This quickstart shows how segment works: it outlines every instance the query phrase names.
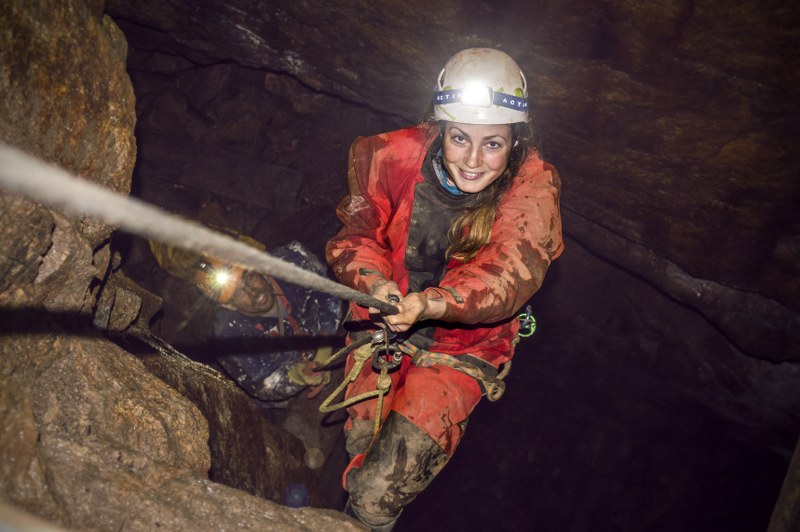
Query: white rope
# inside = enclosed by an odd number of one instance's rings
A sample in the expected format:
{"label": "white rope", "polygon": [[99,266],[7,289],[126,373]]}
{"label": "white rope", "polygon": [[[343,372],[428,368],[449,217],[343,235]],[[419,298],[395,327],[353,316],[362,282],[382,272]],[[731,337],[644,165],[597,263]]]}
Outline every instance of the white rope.
{"label": "white rope", "polygon": [[260,251],[226,235],[214,231],[200,224],[186,220],[140,200],[122,195],[73,175],[57,166],[45,163],[13,147],[0,143],[0,185],[10,192],[16,192],[34,200],[77,216],[84,215],[92,217],[130,233],[208,255],[217,256],[273,277],[367,306],[377,308],[386,314],[397,313],[396,307],[314,273]]}

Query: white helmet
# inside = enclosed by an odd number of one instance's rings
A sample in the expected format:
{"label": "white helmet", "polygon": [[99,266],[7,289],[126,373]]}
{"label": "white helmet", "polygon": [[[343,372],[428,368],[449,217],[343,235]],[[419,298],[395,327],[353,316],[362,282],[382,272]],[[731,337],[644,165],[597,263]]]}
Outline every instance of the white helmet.
{"label": "white helmet", "polygon": [[434,95],[434,113],[436,119],[471,124],[508,124],[526,121],[528,105],[527,98],[527,83],[519,66],[509,55],[499,50],[487,48],[473,48],[463,50],[451,57],[439,75]]}

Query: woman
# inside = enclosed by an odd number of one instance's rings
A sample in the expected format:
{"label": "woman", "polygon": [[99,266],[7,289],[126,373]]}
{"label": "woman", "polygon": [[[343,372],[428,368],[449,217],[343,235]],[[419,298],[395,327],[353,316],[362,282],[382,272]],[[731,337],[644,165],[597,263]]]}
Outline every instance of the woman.
{"label": "woman", "polygon": [[[442,354],[494,377],[499,367],[512,359],[519,324],[513,317],[540,286],[550,264],[562,251],[559,199],[560,181],[554,168],[542,160],[533,145],[527,110],[527,85],[519,66],[506,53],[491,49],[466,49],[451,57],[438,77],[431,118],[418,126],[356,140],[351,148],[348,177],[350,192],[336,211],[344,226],[327,245],[327,258],[339,281],[382,300],[397,300],[398,313],[380,318],[390,331],[401,334],[401,346],[416,353]],[[352,460],[342,480],[350,495],[347,511],[375,530],[390,530],[403,508],[421,492],[451,457],[465,431],[467,418],[484,393],[479,380],[447,363],[421,367],[404,356],[381,408],[381,430],[373,437],[376,399],[351,405],[345,427],[347,448]],[[356,381],[348,387],[347,398],[376,388],[377,373],[367,363]],[[350,304],[350,319],[369,322],[371,310]]]}

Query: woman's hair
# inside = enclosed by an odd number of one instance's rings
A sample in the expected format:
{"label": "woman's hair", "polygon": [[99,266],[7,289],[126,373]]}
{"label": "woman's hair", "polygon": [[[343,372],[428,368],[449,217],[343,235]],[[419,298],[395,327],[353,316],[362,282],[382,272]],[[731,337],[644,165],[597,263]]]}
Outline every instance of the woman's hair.
{"label": "woman's hair", "polygon": [[[451,225],[448,232],[449,245],[446,251],[446,257],[465,262],[473,258],[483,246],[489,242],[492,227],[499,202],[508,190],[530,152],[536,149],[536,139],[529,119],[525,122],[511,124],[512,134],[512,147],[507,167],[501,176],[483,190],[476,193],[476,204],[457,218]],[[425,114],[425,121],[429,123],[435,122],[432,111]],[[444,122],[439,125],[443,135]]]}

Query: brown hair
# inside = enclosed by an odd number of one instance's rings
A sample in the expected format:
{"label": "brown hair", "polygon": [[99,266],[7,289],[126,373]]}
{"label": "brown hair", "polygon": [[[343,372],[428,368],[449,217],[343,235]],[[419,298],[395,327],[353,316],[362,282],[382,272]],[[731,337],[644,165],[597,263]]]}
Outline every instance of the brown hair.
{"label": "brown hair", "polygon": [[[476,204],[456,219],[451,225],[448,231],[448,238],[450,243],[446,251],[446,257],[465,262],[474,258],[480,249],[489,242],[497,208],[501,199],[508,190],[530,152],[535,150],[535,138],[530,121],[511,124],[512,134],[512,146],[507,167],[501,176],[490,185],[481,191],[476,193]],[[432,115],[429,113],[427,122],[433,122]],[[443,135],[444,127],[444,121],[439,126]]]}

